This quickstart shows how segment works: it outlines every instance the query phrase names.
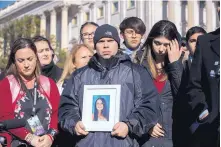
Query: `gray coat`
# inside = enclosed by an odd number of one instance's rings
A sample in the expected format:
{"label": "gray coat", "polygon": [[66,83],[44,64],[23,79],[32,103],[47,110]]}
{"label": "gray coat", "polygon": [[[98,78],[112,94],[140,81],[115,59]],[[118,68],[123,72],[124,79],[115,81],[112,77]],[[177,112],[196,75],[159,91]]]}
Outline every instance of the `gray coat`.
{"label": "gray coat", "polygon": [[138,65],[133,64],[130,60],[129,56],[120,53],[111,59],[109,63],[105,63],[100,62],[100,58],[98,55],[94,55],[87,66],[74,72],[71,78],[68,82],[62,94],[61,99],[59,111],[59,121],[61,125],[62,129],[66,130],[72,134],[76,137],[74,127],[78,121],[80,121],[82,116],[81,116],[83,101],[83,91],[84,85],[109,84],[121,84],[120,115],[120,122],[126,122],[129,128],[129,133],[127,137],[123,139],[111,136],[110,132],[90,132],[87,136],[79,138],[77,142],[76,146],[81,147],[137,147],[138,144],[135,138],[137,138],[148,132],[148,131],[156,122],[156,111],[158,102],[156,102],[158,95],[155,87],[154,87],[152,79],[148,70]]}

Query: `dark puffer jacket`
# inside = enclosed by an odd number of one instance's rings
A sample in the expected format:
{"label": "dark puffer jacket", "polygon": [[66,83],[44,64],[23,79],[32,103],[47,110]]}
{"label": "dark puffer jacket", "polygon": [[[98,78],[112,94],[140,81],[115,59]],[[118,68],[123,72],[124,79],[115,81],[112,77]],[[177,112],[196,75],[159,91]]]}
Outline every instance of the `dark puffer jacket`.
{"label": "dark puffer jacket", "polygon": [[129,56],[121,53],[112,58],[110,63],[104,66],[104,62],[100,62],[99,58],[96,54],[92,57],[88,65],[74,72],[72,76],[68,82],[62,94],[61,99],[59,111],[59,121],[63,129],[73,134],[76,139],[77,137],[74,128],[77,122],[81,121],[82,117],[83,93],[84,85],[119,84],[121,85],[120,110],[120,122],[127,122],[129,129],[129,134],[126,138],[122,139],[115,137],[111,136],[110,132],[90,132],[87,136],[79,138],[77,142],[76,146],[81,147],[137,147],[138,144],[135,138],[139,137],[148,132],[148,131],[156,122],[156,113],[157,105],[158,94],[156,89],[153,84],[153,81],[150,75],[149,71],[142,67],[131,62]]}
{"label": "dark puffer jacket", "polygon": [[[166,68],[166,72],[168,75],[168,79],[165,84],[164,88],[161,94],[160,95],[158,113],[159,114],[158,119],[158,123],[162,125],[164,132],[165,132],[164,137],[158,138],[151,137],[149,134],[144,135],[140,141],[141,146],[144,147],[172,147],[173,145],[173,136],[172,132],[173,118],[172,120],[173,112],[173,104],[177,102],[176,101],[177,95],[180,87],[183,71],[182,59],[179,60],[168,64]],[[144,66],[148,69],[149,69],[146,58],[145,54],[146,54],[144,50],[140,50],[137,54],[137,57],[136,57],[140,64]]]}

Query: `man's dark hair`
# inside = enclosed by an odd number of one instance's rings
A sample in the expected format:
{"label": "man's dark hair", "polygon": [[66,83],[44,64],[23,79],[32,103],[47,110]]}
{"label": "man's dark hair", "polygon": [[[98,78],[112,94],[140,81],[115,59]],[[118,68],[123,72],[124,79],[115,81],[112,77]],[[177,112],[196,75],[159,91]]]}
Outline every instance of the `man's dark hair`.
{"label": "man's dark hair", "polygon": [[81,24],[80,32],[80,36],[82,41],[82,31],[85,26],[89,25],[93,25],[97,27],[98,27],[100,26],[96,23],[94,22],[87,22],[82,25]]}
{"label": "man's dark hair", "polygon": [[32,38],[32,40],[35,44],[35,42],[43,41],[47,42],[50,49],[50,50],[54,51],[52,47],[51,46],[50,41],[46,38],[42,36],[36,36]]}
{"label": "man's dark hair", "polygon": [[189,38],[196,33],[200,33],[204,34],[208,33],[201,27],[195,26],[191,28],[187,31],[186,38],[187,43],[189,39]]}
{"label": "man's dark hair", "polygon": [[121,33],[125,33],[123,32],[128,28],[129,28],[133,29],[136,33],[144,35],[142,34],[145,34],[146,30],[146,27],[144,23],[140,18],[136,17],[129,17],[125,19],[121,22],[120,27],[120,29]]}
{"label": "man's dark hair", "polygon": [[186,47],[187,42],[185,37],[182,37],[181,40],[181,45],[182,47]]}

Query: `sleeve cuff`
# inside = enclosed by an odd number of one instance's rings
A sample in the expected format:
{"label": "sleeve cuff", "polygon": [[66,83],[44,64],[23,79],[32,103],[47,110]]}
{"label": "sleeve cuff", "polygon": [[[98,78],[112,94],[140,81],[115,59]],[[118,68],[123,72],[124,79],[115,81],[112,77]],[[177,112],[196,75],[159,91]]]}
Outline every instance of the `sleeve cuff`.
{"label": "sleeve cuff", "polygon": [[208,110],[209,109],[204,110],[199,116],[199,120],[203,120],[201,118],[207,113],[209,113]]}
{"label": "sleeve cuff", "polygon": [[58,133],[59,132],[55,129],[52,129],[52,128],[48,130],[47,134],[52,136],[54,139],[55,137]]}
{"label": "sleeve cuff", "polygon": [[174,70],[180,67],[181,66],[182,68],[182,61],[178,60],[171,63],[168,63],[167,70],[169,71]]}
{"label": "sleeve cuff", "polygon": [[11,132],[15,135],[23,140],[24,140],[28,133],[29,135],[30,131],[24,128],[19,128],[21,129],[15,129],[12,131]]}

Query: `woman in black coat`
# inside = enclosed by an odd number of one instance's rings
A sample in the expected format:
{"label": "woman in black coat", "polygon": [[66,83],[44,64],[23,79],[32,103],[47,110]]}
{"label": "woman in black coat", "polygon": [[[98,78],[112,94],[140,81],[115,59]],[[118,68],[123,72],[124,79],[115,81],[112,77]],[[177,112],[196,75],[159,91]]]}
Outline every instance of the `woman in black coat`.
{"label": "woman in black coat", "polygon": [[152,129],[150,129],[149,133],[142,137],[139,144],[143,147],[173,147],[172,136],[172,122],[173,124],[172,115],[173,103],[175,102],[175,98],[180,86],[183,69],[182,60],[180,59],[182,51],[180,50],[180,46],[178,42],[180,42],[180,36],[177,30],[175,25],[171,22],[166,20],[161,20],[155,24],[151,30],[147,39],[144,45],[144,49],[138,52],[138,59],[140,59],[140,64],[144,65],[147,68],[151,71],[153,80],[156,87],[160,96],[159,102],[160,106],[158,110],[158,120],[155,125]]}
{"label": "woman in black coat", "polygon": [[41,72],[43,75],[52,79],[57,83],[60,78],[63,70],[56,65],[53,60],[55,55],[54,52],[54,51],[48,39],[41,36],[35,36],[32,40],[35,44],[37,48],[37,54],[40,61],[41,67]]}

